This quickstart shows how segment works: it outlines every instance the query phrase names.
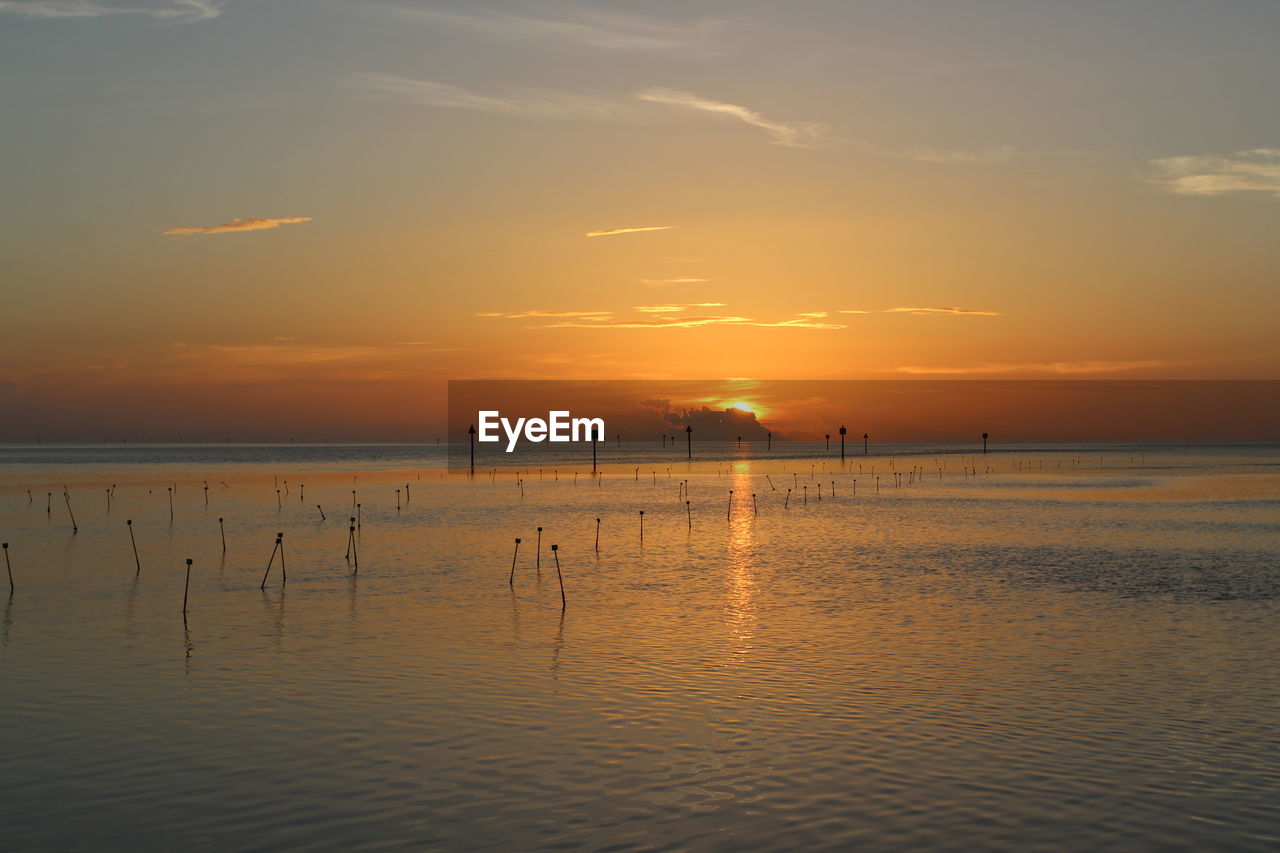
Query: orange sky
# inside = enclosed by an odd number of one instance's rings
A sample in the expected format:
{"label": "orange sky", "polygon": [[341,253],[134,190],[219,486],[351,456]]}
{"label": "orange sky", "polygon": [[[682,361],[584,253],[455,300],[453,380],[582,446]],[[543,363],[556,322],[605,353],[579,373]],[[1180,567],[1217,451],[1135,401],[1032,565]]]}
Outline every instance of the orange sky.
{"label": "orange sky", "polygon": [[1142,2],[1148,13],[1044,3],[1021,15],[995,4],[726,4],[357,4],[101,1],[70,14],[55,0],[0,5],[0,162],[7,201],[0,215],[5,310],[0,315],[0,439],[213,436],[248,439],[419,438],[441,430],[448,378],[1049,379],[1271,379],[1279,376],[1280,126],[1265,82],[1280,72],[1271,41],[1280,12],[1261,10],[1262,22]]}

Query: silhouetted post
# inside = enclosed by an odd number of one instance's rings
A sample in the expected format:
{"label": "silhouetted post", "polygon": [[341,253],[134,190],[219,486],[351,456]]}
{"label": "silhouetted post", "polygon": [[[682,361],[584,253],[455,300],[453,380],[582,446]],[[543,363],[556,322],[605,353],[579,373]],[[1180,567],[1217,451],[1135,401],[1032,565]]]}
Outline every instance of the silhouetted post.
{"label": "silhouetted post", "polygon": [[47,492],[47,505],[46,509],[47,515],[51,515],[51,492]]}
{"label": "silhouetted post", "polygon": [[825,442],[825,451],[829,451],[829,445],[831,434],[824,434]]}
{"label": "silhouetted post", "polygon": [[509,580],[509,586],[513,586],[514,582],[514,574],[519,547],[521,540],[518,536],[515,540],[515,546]]}
{"label": "silhouetted post", "polygon": [[69,495],[64,486],[64,498],[73,526],[73,533],[78,532],[78,528],[70,502]]}
{"label": "silhouetted post", "polygon": [[362,529],[362,503],[357,503],[356,505],[357,513],[355,519],[355,524],[357,529]]}
{"label": "silhouetted post", "polygon": [[400,499],[401,490],[395,490],[397,502],[397,512],[399,512],[401,508]]}
{"label": "silhouetted post", "polygon": [[864,438],[864,456],[868,454],[868,434],[864,432],[863,440]]}
{"label": "silhouetted post", "polygon": [[989,434],[986,432],[982,432],[983,446],[983,450],[984,456],[987,452],[988,438]]}
{"label": "silhouetted post", "polygon": [[807,506],[807,484],[803,486],[803,505]]}
{"label": "silhouetted post", "polygon": [[136,569],[135,578],[140,574],[140,561],[132,527],[132,523],[131,519],[127,519],[127,525],[135,558]]}
{"label": "silhouetted post", "polygon": [[846,426],[841,425],[838,430],[840,438],[841,454],[842,463],[845,459],[845,438],[847,431]]}
{"label": "silhouetted post", "polygon": [[600,532],[601,518],[597,517],[596,520],[595,545],[595,549],[598,554],[599,551],[599,540]]}
{"label": "silhouetted post", "polygon": [[355,517],[349,517],[349,534],[347,551],[344,558],[350,560],[355,538]]}
{"label": "silhouetted post", "polygon": [[287,580],[287,574],[285,562],[285,554],[282,543],[283,533],[281,532],[277,534],[280,545],[280,552],[282,575],[282,586]]}
{"label": "silhouetted post", "polygon": [[741,436],[737,436],[737,449],[741,451],[741,444],[742,438]]}
{"label": "silhouetted post", "polygon": [[540,564],[541,534],[544,529],[540,526],[536,528],[537,533],[536,544],[536,555],[535,566],[538,571],[538,575],[540,578]]}
{"label": "silhouetted post", "polygon": [[2,542],[0,546],[3,549],[10,586],[11,597],[13,594],[15,589],[8,550],[9,546],[7,542]]}
{"label": "silhouetted post", "polygon": [[691,502],[688,500],[686,500],[687,521],[689,530],[691,531]]}
{"label": "silhouetted post", "polygon": [[639,526],[640,542],[643,543],[644,535],[644,512],[642,509],[639,513]]}
{"label": "silhouetted post", "polygon": [[470,474],[474,477],[475,469],[475,440],[476,430],[474,425],[470,425],[468,430],[470,446]]}
{"label": "silhouetted post", "polygon": [[352,525],[349,532],[350,538],[350,556],[353,563],[353,574],[358,574],[358,544],[356,538],[356,526]]}
{"label": "silhouetted post", "polygon": [[726,514],[726,520],[730,520],[731,516],[732,508],[733,494],[733,490],[729,490],[728,497],[728,502]]}
{"label": "silhouetted post", "polygon": [[182,610],[184,617],[184,623],[188,607],[188,598],[190,574],[191,568],[193,561],[191,558],[186,558],[186,576],[184,586],[184,597]]}
{"label": "silhouetted post", "polygon": [[784,502],[784,509],[789,509],[789,500],[792,490],[791,488],[788,488],[786,498]]}
{"label": "silhouetted post", "polygon": [[317,504],[316,507],[321,517],[322,522],[326,520],[326,517],[324,513],[321,505]]}
{"label": "silhouetted post", "polygon": [[555,559],[559,584],[562,597],[562,612],[567,606],[563,584],[563,580],[558,557],[558,544],[552,544],[551,549]]}
{"label": "silhouetted post", "polygon": [[687,458],[691,460],[692,456],[691,449],[691,439],[692,429],[691,425],[686,425],[687,449]]}
{"label": "silhouetted post", "polygon": [[772,434],[770,431],[767,435],[767,450],[771,452],[771,446]]}
{"label": "silhouetted post", "polygon": [[594,429],[592,435],[592,473],[594,477],[597,470],[597,439]]}
{"label": "silhouetted post", "polygon": [[755,493],[752,494],[753,506],[753,515],[758,515],[758,507]]}
{"label": "silhouetted post", "polygon": [[219,517],[220,536],[221,536],[222,551],[225,555],[226,549],[226,543],[224,523],[224,519]]}
{"label": "silhouetted post", "polygon": [[261,584],[259,589],[265,589],[265,584],[269,574],[270,569],[273,565],[276,554],[281,548],[281,537],[278,535],[267,567]]}

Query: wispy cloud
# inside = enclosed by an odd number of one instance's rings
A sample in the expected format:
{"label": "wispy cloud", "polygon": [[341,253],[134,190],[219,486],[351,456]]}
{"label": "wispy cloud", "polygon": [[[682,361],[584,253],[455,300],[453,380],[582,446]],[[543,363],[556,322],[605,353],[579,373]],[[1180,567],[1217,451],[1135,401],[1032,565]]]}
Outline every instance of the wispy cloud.
{"label": "wispy cloud", "polygon": [[535,309],[516,313],[490,312],[479,313],[475,316],[489,318],[514,319],[537,318],[561,318],[566,317],[579,318],[606,317],[611,316],[613,312],[607,311],[551,311]]}
{"label": "wispy cloud", "polygon": [[236,233],[272,229],[285,225],[312,221],[312,217],[288,217],[284,218],[268,218],[234,219],[228,222],[211,226],[197,226],[172,228],[161,232],[166,235],[186,236],[187,235]]}
{"label": "wispy cloud", "polygon": [[848,326],[823,321],[826,312],[811,312],[781,321],[762,321],[747,317],[729,315],[664,317],[653,319],[620,320],[596,323],[576,322],[558,322],[536,328],[588,328],[643,329],[688,328],[707,326],[741,326],[765,328],[796,328],[822,330],[844,329]]}
{"label": "wispy cloud", "polygon": [[653,306],[635,306],[633,310],[643,313],[674,313],[684,311],[690,308],[724,307],[725,303],[713,302],[707,302],[705,303],[690,303],[673,305]]}
{"label": "wispy cloud", "polygon": [[135,15],[182,23],[207,20],[218,17],[222,11],[222,3],[211,0],[169,0],[165,2],[154,2],[114,3],[101,0],[0,0],[0,13],[7,13],[30,19],[53,19],[94,18],[116,15]]}
{"label": "wispy cloud", "polygon": [[360,72],[349,75],[344,81],[347,86],[368,97],[423,106],[471,110],[523,118],[546,119],[577,119],[600,120],[621,114],[624,110],[617,101],[553,90],[537,89],[522,89],[503,95],[487,95],[444,83],[373,72]]}
{"label": "wispy cloud", "polygon": [[935,315],[988,316],[995,317],[1004,315],[1000,312],[952,307],[893,307],[893,308],[874,310],[852,309],[841,309],[836,313],[863,315],[881,313],[906,313],[916,315]]}
{"label": "wispy cloud", "polygon": [[700,45],[722,28],[721,22],[708,19],[680,22],[610,12],[573,5],[540,4],[536,7],[547,13],[542,15],[524,14],[472,7],[463,11],[430,8],[391,6],[397,14],[434,25],[448,27],[488,39],[516,42],[540,41],[577,45],[602,50],[625,52],[666,51]]}
{"label": "wispy cloud", "polygon": [[673,106],[735,118],[747,124],[767,131],[773,143],[784,146],[805,148],[822,147],[829,144],[823,124],[813,122],[787,122],[771,120],[749,108],[734,104],[712,100],[684,91],[662,88],[652,88],[635,93],[635,97],[643,101]]}
{"label": "wispy cloud", "polygon": [[654,279],[640,279],[641,283],[655,287],[659,287],[676,286],[686,284],[705,283],[711,279],[695,277],[678,277],[676,278]]}
{"label": "wispy cloud", "polygon": [[670,230],[675,226],[663,225],[661,226],[645,226],[613,228],[586,232],[585,237],[591,237],[610,236],[631,233]]}
{"label": "wispy cloud", "polygon": [[970,375],[1016,373],[1079,374],[1107,373],[1144,370],[1176,366],[1182,363],[1159,360],[1140,360],[1136,361],[1085,361],[1038,363],[984,363],[967,366],[904,366],[897,368],[897,372],[918,375]]}
{"label": "wispy cloud", "polygon": [[1258,148],[1239,151],[1227,156],[1212,155],[1182,156],[1157,159],[1150,161],[1157,173],[1149,179],[1161,189],[1173,194],[1213,196],[1241,192],[1261,192],[1280,197],[1280,148]]}

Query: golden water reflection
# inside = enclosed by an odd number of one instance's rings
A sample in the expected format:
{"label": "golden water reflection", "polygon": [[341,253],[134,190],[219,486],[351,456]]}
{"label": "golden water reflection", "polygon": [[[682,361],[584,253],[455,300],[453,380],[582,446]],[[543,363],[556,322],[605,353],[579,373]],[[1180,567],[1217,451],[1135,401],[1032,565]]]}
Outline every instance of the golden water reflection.
{"label": "golden water reflection", "polygon": [[730,657],[735,662],[743,662],[749,658],[753,650],[758,618],[758,570],[755,559],[754,533],[756,518],[756,501],[752,491],[754,486],[748,465],[735,465],[730,482],[733,490],[727,520],[729,526],[727,580],[724,609],[726,626],[731,640]]}

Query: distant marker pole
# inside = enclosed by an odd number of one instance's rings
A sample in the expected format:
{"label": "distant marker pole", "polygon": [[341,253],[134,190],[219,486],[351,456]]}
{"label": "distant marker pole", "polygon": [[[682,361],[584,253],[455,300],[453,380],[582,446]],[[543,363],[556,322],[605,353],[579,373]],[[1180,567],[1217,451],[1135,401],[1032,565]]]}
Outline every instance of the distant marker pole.
{"label": "distant marker pole", "polygon": [[226,543],[224,523],[224,519],[220,516],[218,520],[219,521],[220,533],[221,537],[222,551],[225,555],[227,548]]}
{"label": "distant marker pole", "polygon": [[692,429],[691,425],[687,425],[685,430],[687,441],[687,457],[690,461],[692,457],[691,444]]}
{"label": "distant marker pole", "polygon": [[558,544],[552,544],[551,549],[555,559],[559,584],[562,598],[562,612],[567,606],[567,602],[564,589],[562,575],[558,558]]}
{"label": "distant marker pole", "polygon": [[69,495],[64,486],[64,499],[73,527],[73,533],[79,532],[71,505]]}
{"label": "distant marker pole", "polygon": [[281,548],[281,537],[278,535],[267,567],[261,584],[259,589],[265,589],[265,584],[269,575],[270,569],[273,565],[276,554]]}
{"label": "distant marker pole", "polygon": [[989,435],[986,431],[982,433],[983,447],[983,454],[985,455],[987,452],[988,439]]}
{"label": "distant marker pole", "polygon": [[600,533],[601,518],[597,517],[596,520],[595,543],[595,550],[598,554],[600,547],[599,541]]}
{"label": "distant marker pole", "polygon": [[691,502],[688,500],[686,500],[687,524],[690,531],[692,526],[691,517]]}
{"label": "distant marker pole", "polygon": [[322,522],[326,520],[326,517],[320,504],[317,504],[316,507],[321,517]]}
{"label": "distant marker pole", "polygon": [[519,547],[521,540],[518,536],[515,539],[515,546],[509,580],[509,586],[513,586],[514,582],[514,572],[515,570]]}
{"label": "distant marker pole", "polygon": [[10,588],[11,597],[15,591],[15,587],[13,578],[8,550],[9,546],[7,542],[2,542],[0,546],[3,549]]}
{"label": "distant marker pole", "polygon": [[639,527],[640,541],[643,545],[644,537],[644,512],[642,509],[639,513]]}
{"label": "distant marker pole", "polygon": [[188,607],[188,602],[189,584],[191,568],[193,561],[191,558],[186,558],[186,576],[184,586],[184,595],[182,612],[184,617],[184,623]]}
{"label": "distant marker pole", "polygon": [[136,569],[135,578],[140,574],[140,561],[136,544],[136,540],[132,528],[132,519],[127,519],[127,525],[135,558]]}
{"label": "distant marker pole", "polygon": [[847,431],[846,426],[841,425],[838,430],[840,438],[841,461],[844,462],[845,458],[845,439]]}
{"label": "distant marker pole", "polygon": [[867,433],[864,433],[863,440],[864,438],[864,456],[868,454],[868,441],[869,437]]}
{"label": "distant marker pole", "polygon": [[535,566],[538,572],[539,579],[540,577],[540,560],[541,538],[541,534],[544,529],[540,526],[536,528],[537,533],[536,546],[536,559]]}
{"label": "distant marker pole", "polygon": [[470,425],[468,431],[470,446],[470,465],[469,472],[471,476],[474,476],[475,470],[475,443],[476,429],[474,425]]}

